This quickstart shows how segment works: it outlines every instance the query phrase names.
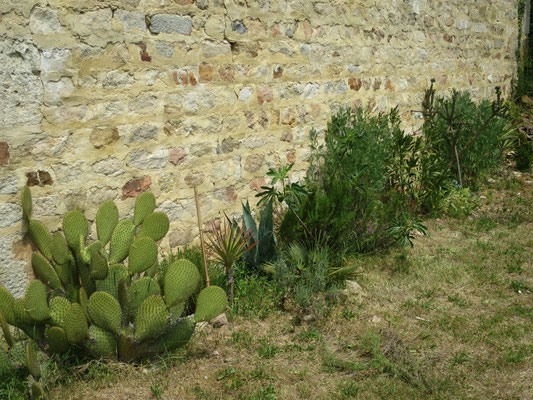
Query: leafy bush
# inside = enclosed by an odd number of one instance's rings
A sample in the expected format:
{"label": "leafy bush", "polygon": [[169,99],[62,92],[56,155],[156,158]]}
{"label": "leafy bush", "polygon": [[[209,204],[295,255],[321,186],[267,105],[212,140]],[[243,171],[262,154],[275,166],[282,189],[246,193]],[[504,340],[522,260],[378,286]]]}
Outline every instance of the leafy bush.
{"label": "leafy bush", "polygon": [[308,311],[317,311],[322,307],[320,294],[324,293],[332,281],[329,277],[331,271],[330,254],[326,248],[308,250],[299,244],[293,243],[284,250],[276,261],[267,265],[265,269],[272,274],[274,280],[280,288],[286,298],[294,299],[294,301],[301,310]]}
{"label": "leafy bush", "polygon": [[245,263],[241,262],[236,264],[234,269],[235,277],[235,297],[231,312],[250,318],[256,318],[263,319],[280,308],[282,294],[282,290],[276,282],[269,276],[265,274],[261,274],[256,271],[251,271]]}
{"label": "leafy bush", "polygon": [[356,113],[349,109],[342,109],[331,119],[322,142],[316,132],[312,132],[312,150],[311,163],[305,188],[307,193],[293,213],[286,213],[278,232],[285,243],[300,242],[310,248],[327,245],[335,254],[371,251],[389,244],[395,240],[389,233],[390,223],[399,216],[410,212],[417,198],[418,158],[420,139],[405,136],[401,129],[397,111],[393,109],[389,114],[367,115],[360,108]]}
{"label": "leafy bush", "polygon": [[463,218],[471,215],[474,210],[480,206],[478,197],[467,188],[453,187],[441,201],[439,208],[440,211],[449,216],[455,218]]}
{"label": "leafy bush", "polygon": [[516,162],[516,168],[520,171],[527,172],[531,169],[531,165],[533,161],[533,136],[531,132],[531,128],[533,121],[533,110],[530,99],[526,97],[526,102],[519,104],[509,102],[507,103],[510,113],[510,121],[509,126],[502,135],[502,147],[511,157]]}
{"label": "leafy bush", "polygon": [[[424,192],[429,196],[431,191],[437,190],[440,194],[444,192],[451,176],[455,177],[461,187],[476,186],[479,177],[498,166],[502,158],[501,135],[505,130],[508,124],[506,118],[508,113],[507,106],[502,102],[500,89],[496,88],[497,98],[494,102],[482,101],[478,106],[473,102],[468,93],[462,93],[454,90],[449,98],[443,97],[435,98],[434,79],[426,93],[423,105],[425,121],[423,127],[424,137],[423,166],[424,170],[422,183]],[[430,208],[435,205],[433,201],[426,202],[426,208]]]}

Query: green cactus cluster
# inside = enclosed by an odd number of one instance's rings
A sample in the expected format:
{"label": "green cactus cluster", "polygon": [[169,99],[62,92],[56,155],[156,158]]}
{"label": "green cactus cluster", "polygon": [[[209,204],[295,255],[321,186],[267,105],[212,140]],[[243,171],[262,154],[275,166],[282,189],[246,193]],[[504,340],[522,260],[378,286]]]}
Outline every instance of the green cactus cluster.
{"label": "green cactus cluster", "polygon": [[160,352],[172,350],[187,343],[193,333],[196,322],[208,320],[223,312],[227,304],[226,293],[220,288],[212,286],[201,290],[196,301],[195,315],[184,315],[185,303],[201,289],[203,281],[195,265],[184,259],[177,260],[163,271],[158,266],[158,251],[157,242],[167,234],[169,227],[168,217],[163,212],[155,212],[156,202],[153,193],[142,193],[136,200],[133,220],[126,218],[120,220],[118,209],[112,200],[102,203],[96,214],[96,240],[88,244],[90,224],[80,210],[72,210],[63,217],[62,231],[50,234],[42,223],[32,218],[32,203],[30,189],[24,188],[22,195],[23,218],[27,223],[29,236],[38,251],[33,253],[31,260],[36,279],[30,283],[23,298],[15,300],[8,290],[0,286],[0,323],[8,349],[0,348],[0,377],[21,364],[11,352],[17,345],[12,338],[10,325],[22,331],[33,340],[27,341],[24,365],[34,377],[30,392],[38,399],[43,393],[38,381],[38,365],[33,349],[34,344],[47,354],[67,352],[72,347],[82,348],[96,358],[115,358],[128,362]]}

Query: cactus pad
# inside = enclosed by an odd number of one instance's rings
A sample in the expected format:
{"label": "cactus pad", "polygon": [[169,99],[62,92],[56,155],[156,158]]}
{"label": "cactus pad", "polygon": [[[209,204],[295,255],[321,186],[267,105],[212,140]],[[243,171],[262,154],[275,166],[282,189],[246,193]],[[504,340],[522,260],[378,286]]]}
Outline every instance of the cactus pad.
{"label": "cactus pad", "polygon": [[171,351],[188,343],[195,330],[195,321],[190,315],[189,317],[181,318],[172,325],[163,336],[160,337],[154,344],[150,346],[150,350],[153,352]]}
{"label": "cactus pad", "polygon": [[25,309],[25,298],[21,298],[14,301],[13,310],[14,319],[12,324],[18,326],[25,325],[33,323],[33,321]]}
{"label": "cactus pad", "polygon": [[96,357],[101,358],[116,358],[117,352],[117,343],[114,334],[96,325],[92,325],[89,329],[89,335],[87,343],[88,350]]}
{"label": "cactus pad", "polygon": [[118,300],[118,283],[123,279],[129,279],[129,276],[127,270],[123,265],[119,264],[110,264],[109,269],[108,276],[103,280],[96,280],[96,290],[106,292],[110,294]]}
{"label": "cactus pad", "polygon": [[135,226],[131,220],[127,219],[122,219],[117,225],[113,232],[110,243],[110,247],[109,262],[122,262],[128,255],[130,246],[133,241],[135,233]]}
{"label": "cactus pad", "polygon": [[55,270],[46,258],[45,258],[40,254],[33,251],[31,260],[33,269],[37,278],[52,289],[59,289],[61,286],[61,282]]}
{"label": "cactus pad", "polygon": [[178,304],[170,308],[170,317],[171,323],[175,323],[182,315],[184,311],[185,307],[185,303],[178,303]]}
{"label": "cactus pad", "polygon": [[129,290],[130,298],[130,313],[133,321],[135,319],[138,309],[142,302],[147,298],[154,295],[160,295],[160,288],[156,281],[148,277],[144,277],[132,283]]}
{"label": "cactus pad", "polygon": [[60,327],[64,326],[65,317],[70,307],[71,303],[67,299],[63,297],[58,296],[53,298],[50,302],[50,315],[51,323],[56,326]]}
{"label": "cactus pad", "polygon": [[172,263],[169,267],[165,275],[164,282],[164,293],[167,304],[171,307],[186,300],[196,291],[201,280],[197,267],[191,262],[183,258]]}
{"label": "cactus pad", "polygon": [[32,219],[29,223],[28,228],[29,234],[32,241],[38,249],[43,255],[46,259],[51,260],[52,258],[52,238],[50,234],[44,225],[40,222]]}
{"label": "cactus pad", "polygon": [[54,326],[49,329],[47,333],[47,339],[51,352],[54,353],[60,354],[64,353],[68,350],[69,346],[69,342],[66,334],[64,330],[58,326]]}
{"label": "cactus pad", "polygon": [[169,227],[169,221],[168,217],[165,213],[161,212],[154,212],[146,217],[144,221],[138,234],[140,237],[147,236],[151,238],[156,242],[164,237],[168,231]]}
{"label": "cactus pad", "polygon": [[13,346],[15,344],[14,343],[10,328],[3,314],[0,309],[0,330],[3,332],[3,336],[9,348]]}
{"label": "cactus pad", "polygon": [[31,218],[32,210],[32,199],[31,192],[28,186],[24,186],[21,196],[21,202],[23,213],[23,217],[26,222],[29,223]]}
{"label": "cactus pad", "polygon": [[102,280],[106,278],[108,274],[108,263],[106,258],[98,251],[94,251],[91,255],[90,270],[90,274],[92,279]]}
{"label": "cactus pad", "polygon": [[91,293],[95,291],[96,289],[95,282],[91,277],[90,270],[90,266],[86,264],[82,263],[78,263],[78,271],[81,285],[84,287],[87,293]]}
{"label": "cactus pad", "polygon": [[98,326],[114,333],[118,333],[121,327],[122,313],[119,303],[113,296],[105,292],[97,292],[93,293],[89,299],[88,308],[88,313],[90,317]]}
{"label": "cactus pad", "polygon": [[26,290],[24,301],[24,307],[33,321],[39,322],[43,322],[50,318],[50,311],[47,303],[47,299],[46,286],[42,282],[38,280],[33,280],[29,285]]}
{"label": "cactus pad", "polygon": [[41,376],[41,371],[39,363],[35,352],[34,345],[31,341],[26,341],[26,356],[27,366],[30,373],[35,379],[39,379]]}
{"label": "cactus pad", "polygon": [[158,337],[167,329],[168,323],[168,311],[162,297],[158,296],[151,296],[144,300],[138,309],[135,321],[135,335],[137,339],[141,341],[146,339]]}
{"label": "cactus pad", "polygon": [[63,221],[63,230],[68,244],[71,248],[79,250],[80,248],[80,235],[82,239],[81,242],[84,243],[87,237],[88,233],[88,223],[85,217],[81,211],[77,210],[72,210],[65,215]]}
{"label": "cactus pad", "polygon": [[198,295],[194,317],[196,322],[207,321],[223,313],[228,303],[227,296],[223,289],[217,286],[209,286],[201,291]]}
{"label": "cactus pad", "polygon": [[39,382],[33,381],[30,388],[31,394],[31,398],[34,399],[45,399],[46,396],[42,387]]}
{"label": "cactus pad", "polygon": [[156,204],[155,196],[150,192],[142,192],[137,198],[135,203],[134,212],[134,223],[136,227],[143,223],[144,219],[155,210]]}
{"label": "cactus pad", "polygon": [[53,258],[57,264],[61,264],[62,265],[67,264],[71,260],[72,256],[68,247],[66,240],[63,235],[59,232],[55,232],[52,236],[52,254]]}
{"label": "cactus pad", "polygon": [[157,273],[159,269],[159,263],[156,261],[151,267],[146,270],[144,276],[152,277],[153,278]]}
{"label": "cactus pad", "polygon": [[136,273],[140,273],[145,271],[152,266],[157,260],[158,248],[154,241],[149,237],[141,237],[132,243],[129,249],[129,273],[132,275]]}
{"label": "cactus pad", "polygon": [[70,278],[70,264],[68,263],[66,264],[54,264],[53,266],[58,277],[63,285],[69,285],[71,279]]}
{"label": "cactus pad", "polygon": [[131,305],[129,293],[129,289],[125,279],[119,280],[118,291],[118,298],[119,302],[122,312],[122,324],[123,326],[127,324],[129,320],[130,311]]}
{"label": "cactus pad", "polygon": [[87,317],[88,315],[88,310],[87,312],[88,304],[88,296],[86,291],[82,286],[79,290],[78,297],[79,303],[86,315]]}
{"label": "cactus pad", "polygon": [[64,329],[67,336],[69,342],[75,344],[80,342],[87,337],[88,333],[88,325],[86,315],[79,303],[72,303],[65,317],[64,322]]}
{"label": "cactus pad", "polygon": [[7,322],[14,325],[15,321],[14,308],[15,300],[9,291],[3,287],[0,286],[0,311],[4,316]]}
{"label": "cactus pad", "polygon": [[111,238],[113,232],[118,223],[119,217],[119,213],[117,208],[115,204],[111,199],[102,203],[98,209],[96,217],[96,226],[98,239],[102,242],[104,246],[108,243]]}

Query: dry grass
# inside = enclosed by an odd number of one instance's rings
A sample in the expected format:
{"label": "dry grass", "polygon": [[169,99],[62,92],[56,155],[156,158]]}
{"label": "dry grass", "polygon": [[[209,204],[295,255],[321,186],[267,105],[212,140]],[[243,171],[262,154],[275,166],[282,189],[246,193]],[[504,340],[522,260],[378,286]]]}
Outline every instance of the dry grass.
{"label": "dry grass", "polygon": [[116,364],[96,363],[78,371],[48,392],[51,399],[320,399],[533,399],[533,186],[530,175],[517,180],[510,177],[497,181],[484,194],[483,206],[465,220],[433,220],[428,222],[430,236],[417,237],[415,247],[405,258],[401,250],[393,250],[385,254],[353,260],[359,267],[354,277],[363,287],[364,293],[351,294],[331,307],[322,320],[297,325],[291,315],[277,312],[262,320],[252,320],[237,316],[229,325],[218,329],[208,326],[197,332],[191,344],[184,350],[139,367]]}

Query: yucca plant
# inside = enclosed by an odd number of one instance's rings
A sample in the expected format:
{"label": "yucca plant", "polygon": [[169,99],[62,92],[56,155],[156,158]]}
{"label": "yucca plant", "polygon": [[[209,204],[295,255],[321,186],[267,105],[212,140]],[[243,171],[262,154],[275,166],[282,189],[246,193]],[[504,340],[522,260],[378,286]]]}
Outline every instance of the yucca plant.
{"label": "yucca plant", "polygon": [[251,231],[243,226],[231,221],[225,213],[224,223],[217,227],[213,223],[214,233],[208,236],[210,243],[209,247],[216,261],[223,264],[226,272],[228,287],[228,299],[231,305],[234,295],[234,285],[233,266],[239,259],[257,244]]}

